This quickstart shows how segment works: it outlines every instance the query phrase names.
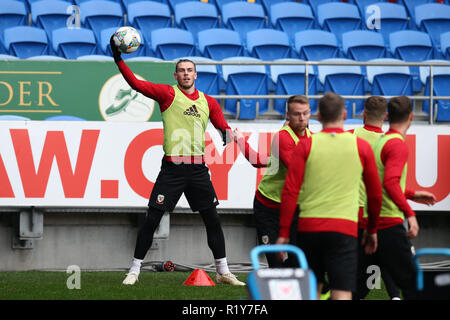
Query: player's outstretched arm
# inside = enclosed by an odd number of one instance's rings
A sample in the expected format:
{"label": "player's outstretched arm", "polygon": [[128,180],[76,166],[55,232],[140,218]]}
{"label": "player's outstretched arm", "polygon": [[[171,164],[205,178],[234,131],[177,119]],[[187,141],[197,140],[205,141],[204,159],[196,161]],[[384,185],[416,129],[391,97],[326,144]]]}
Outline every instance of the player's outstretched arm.
{"label": "player's outstretched arm", "polygon": [[240,149],[243,154],[253,167],[257,168],[266,167],[267,167],[268,162],[268,158],[266,157],[262,157],[261,154],[256,151],[252,149],[246,140],[244,135],[237,127],[233,132],[233,138],[234,140],[238,145]]}

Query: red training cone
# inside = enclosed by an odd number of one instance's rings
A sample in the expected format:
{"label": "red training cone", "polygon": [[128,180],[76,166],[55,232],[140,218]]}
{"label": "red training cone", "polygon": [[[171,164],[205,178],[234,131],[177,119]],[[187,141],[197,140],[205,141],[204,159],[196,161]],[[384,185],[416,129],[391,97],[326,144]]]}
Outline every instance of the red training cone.
{"label": "red training cone", "polygon": [[195,269],[191,274],[185,281],[182,285],[202,286],[215,286],[215,284],[205,271],[201,269]]}

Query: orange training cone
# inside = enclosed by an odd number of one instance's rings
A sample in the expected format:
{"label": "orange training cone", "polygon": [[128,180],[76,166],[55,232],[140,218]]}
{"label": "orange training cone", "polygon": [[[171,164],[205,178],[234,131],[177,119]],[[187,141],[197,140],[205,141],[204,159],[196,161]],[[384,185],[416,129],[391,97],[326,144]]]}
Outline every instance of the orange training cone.
{"label": "orange training cone", "polygon": [[185,281],[182,285],[202,286],[215,286],[215,284],[205,271],[201,269],[195,269],[191,274]]}

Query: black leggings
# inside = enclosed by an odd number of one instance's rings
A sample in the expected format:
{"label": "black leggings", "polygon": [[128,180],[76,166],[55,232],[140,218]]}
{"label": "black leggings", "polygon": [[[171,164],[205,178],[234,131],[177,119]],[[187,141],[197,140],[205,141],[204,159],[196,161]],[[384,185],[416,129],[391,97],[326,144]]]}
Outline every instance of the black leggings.
{"label": "black leggings", "polygon": [[[218,259],[226,257],[225,244],[225,240],[218,213],[215,206],[208,209],[202,210],[199,211],[206,228],[208,245],[212,252],[215,259]],[[164,212],[155,208],[149,207],[145,221],[138,233],[134,255],[134,258],[143,260],[153,241],[153,236],[156,229],[159,225]]]}

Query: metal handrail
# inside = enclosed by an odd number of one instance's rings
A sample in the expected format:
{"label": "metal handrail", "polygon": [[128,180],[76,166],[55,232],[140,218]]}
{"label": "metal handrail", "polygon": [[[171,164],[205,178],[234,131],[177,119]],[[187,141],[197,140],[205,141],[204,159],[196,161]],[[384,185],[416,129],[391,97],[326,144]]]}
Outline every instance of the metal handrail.
{"label": "metal handrail", "polygon": [[[309,87],[308,78],[309,74],[308,66],[330,65],[353,66],[427,66],[430,70],[430,91],[428,96],[407,96],[412,100],[429,100],[429,123],[433,125],[434,119],[434,109],[433,104],[434,100],[450,100],[450,96],[433,96],[433,89],[434,80],[433,67],[439,66],[446,67],[450,67],[450,62],[430,62],[376,61],[291,61],[236,61],[238,60],[230,61],[207,60],[203,61],[199,60],[194,62],[198,65],[301,65],[305,66],[305,82],[304,94],[307,98],[314,99],[319,99],[324,95],[309,95],[308,92]],[[291,95],[210,95],[214,98],[219,99],[287,99]],[[371,95],[366,95],[362,96],[358,95],[341,95],[345,99],[350,99],[359,100],[366,99]],[[394,96],[383,96],[388,100]]]}

